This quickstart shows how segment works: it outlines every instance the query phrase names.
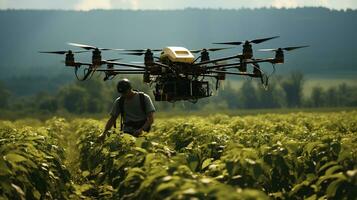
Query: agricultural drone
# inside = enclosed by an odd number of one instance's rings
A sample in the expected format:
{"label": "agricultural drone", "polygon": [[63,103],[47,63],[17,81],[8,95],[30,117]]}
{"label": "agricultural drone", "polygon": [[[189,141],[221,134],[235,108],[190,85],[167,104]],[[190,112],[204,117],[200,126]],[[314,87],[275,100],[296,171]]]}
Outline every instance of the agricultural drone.
{"label": "agricultural drone", "polygon": [[[154,96],[156,101],[164,101],[173,102],[181,100],[187,100],[195,103],[198,99],[208,97],[212,95],[209,82],[205,79],[212,76],[216,81],[216,89],[218,89],[220,81],[226,80],[226,75],[235,75],[246,76],[260,79],[263,85],[268,85],[268,77],[260,67],[260,63],[280,64],[284,63],[284,51],[290,51],[308,46],[300,46],[272,49],[264,49],[259,51],[270,51],[275,52],[275,58],[270,58],[258,59],[253,57],[253,53],[252,44],[258,44],[278,37],[279,36],[240,42],[221,42],[212,44],[227,45],[233,45],[237,46],[243,44],[243,49],[242,53],[232,56],[215,59],[210,59],[209,52],[231,49],[231,47],[209,48],[205,48],[198,50],[189,50],[183,47],[166,47],[162,49],[119,49],[101,48],[93,46],[75,43],[68,43],[69,45],[85,49],[82,51],[43,51],[39,53],[48,53],[65,55],[65,65],[74,68],[76,76],[78,80],[87,80],[96,72],[105,73],[104,81],[113,79],[116,75],[123,74],[143,74],[143,82],[154,86]],[[123,54],[135,56],[144,56],[144,62],[140,64],[118,62],[119,59],[103,60],[100,52],[109,50],[114,51],[119,51]],[[74,54],[87,52],[92,50],[92,63],[75,62]],[[79,78],[78,73],[79,68],[83,69],[84,75]],[[159,57],[153,55],[157,52],[161,52]],[[193,54],[201,53],[197,58]]]}

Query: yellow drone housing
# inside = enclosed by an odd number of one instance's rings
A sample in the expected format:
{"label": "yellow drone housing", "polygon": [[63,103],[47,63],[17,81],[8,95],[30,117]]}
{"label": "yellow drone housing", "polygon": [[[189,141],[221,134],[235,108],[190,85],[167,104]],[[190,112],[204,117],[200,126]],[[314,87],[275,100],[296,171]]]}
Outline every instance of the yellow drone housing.
{"label": "yellow drone housing", "polygon": [[165,59],[169,59],[172,62],[189,63],[193,63],[195,58],[191,52],[187,49],[183,47],[168,47],[164,48],[161,54],[160,59],[165,60]]}

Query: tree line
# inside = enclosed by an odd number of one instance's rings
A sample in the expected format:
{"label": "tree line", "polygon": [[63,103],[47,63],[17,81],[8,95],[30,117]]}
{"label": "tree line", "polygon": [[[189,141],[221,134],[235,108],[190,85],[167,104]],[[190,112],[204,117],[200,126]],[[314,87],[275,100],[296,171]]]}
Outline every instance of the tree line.
{"label": "tree line", "polygon": [[229,83],[225,89],[226,90],[221,91],[220,95],[211,100],[217,103],[221,100],[225,101],[228,109],[245,108],[308,108],[315,107],[313,108],[324,107],[353,107],[357,106],[357,86],[352,86],[345,83],[325,88],[318,85],[312,87],[311,93],[307,94],[303,91],[305,82],[303,74],[299,72],[294,72],[285,77],[278,77],[271,81],[270,82],[267,88],[262,87],[249,80],[244,82],[238,91],[233,88]]}
{"label": "tree line", "polygon": [[[217,94],[212,97],[199,100],[198,103],[182,102],[173,104],[165,102],[154,102],[159,111],[197,110],[248,109],[277,108],[297,108],[320,107],[353,107],[357,106],[357,87],[345,84],[345,83],[335,86],[327,88],[323,88],[320,86],[314,86],[310,95],[306,96],[303,95],[304,83],[304,77],[302,73],[298,72],[294,72],[284,77],[277,77],[269,82],[269,86],[266,89],[252,80],[245,80],[238,88],[228,80],[222,89],[218,89]],[[0,83],[0,109],[9,113],[45,113],[50,114],[55,113],[86,114],[109,113],[114,100],[119,96],[116,90],[116,81],[105,82],[98,78],[94,78],[91,80],[82,82],[78,81],[62,86],[55,93],[41,92],[35,95],[20,97],[15,96],[7,89],[5,85]],[[143,91],[152,96],[152,89],[148,86],[142,83],[141,77],[134,76],[130,78],[135,89]]]}

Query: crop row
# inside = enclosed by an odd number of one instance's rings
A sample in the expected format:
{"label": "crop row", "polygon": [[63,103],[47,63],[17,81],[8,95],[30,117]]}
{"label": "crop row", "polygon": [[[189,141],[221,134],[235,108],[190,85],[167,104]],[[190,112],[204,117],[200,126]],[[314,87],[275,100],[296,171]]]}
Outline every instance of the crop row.
{"label": "crop row", "polygon": [[195,197],[201,199],[268,199],[269,197],[279,199],[316,199],[320,198],[339,199],[354,199],[357,195],[357,112],[342,113],[315,114],[311,113],[283,114],[272,114],[243,117],[231,117],[223,115],[217,115],[206,117],[193,117],[162,119],[156,121],[152,131],[138,138],[125,134],[115,132],[102,144],[97,142],[97,137],[103,129],[103,122],[92,120],[77,120],[75,130],[79,138],[78,145],[80,152],[80,166],[84,177],[96,185],[86,194],[93,197],[112,199],[183,199]]}
{"label": "crop row", "polygon": [[15,122],[0,121],[0,199],[175,199],[197,198],[202,199],[266,199],[270,198],[281,199],[354,199],[357,195],[357,112],[342,112],[321,114],[308,113],[286,114],[271,114],[241,117],[231,117],[224,115],[214,115],[206,117],[198,117],[190,116],[156,120],[152,131],[138,138],[115,131],[106,140],[103,144],[97,141],[97,137],[103,130],[104,121],[85,119],[77,119],[70,121],[54,118],[43,123],[35,120],[22,120]]}
{"label": "crop row", "polygon": [[65,158],[64,150],[60,145],[60,134],[68,125],[62,120],[54,118],[48,121],[44,124],[35,124],[30,122],[22,123],[21,122],[13,123],[4,121],[0,123],[0,199],[66,199],[72,189],[69,172],[64,165],[63,161]]}

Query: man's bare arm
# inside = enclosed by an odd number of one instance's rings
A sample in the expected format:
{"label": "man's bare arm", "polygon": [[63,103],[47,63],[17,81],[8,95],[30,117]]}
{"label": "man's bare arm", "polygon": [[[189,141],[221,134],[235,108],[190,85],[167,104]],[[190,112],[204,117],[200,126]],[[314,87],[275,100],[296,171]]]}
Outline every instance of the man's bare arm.
{"label": "man's bare arm", "polygon": [[99,135],[98,140],[101,142],[103,142],[107,134],[109,134],[109,132],[108,132],[111,128],[116,122],[116,118],[112,116],[111,116],[107,122],[105,126],[105,129],[101,135]]}
{"label": "man's bare arm", "polygon": [[116,118],[112,116],[111,116],[107,122],[105,126],[105,128],[104,133],[107,134],[108,133],[108,129],[109,130],[113,127],[116,122]]}

